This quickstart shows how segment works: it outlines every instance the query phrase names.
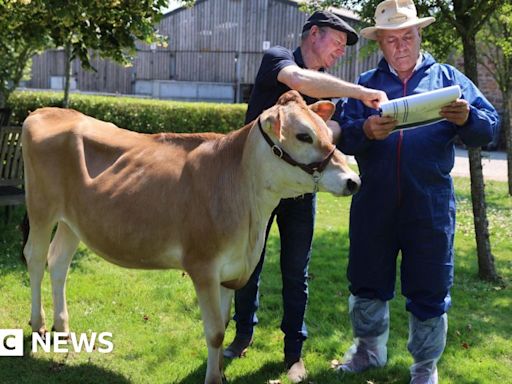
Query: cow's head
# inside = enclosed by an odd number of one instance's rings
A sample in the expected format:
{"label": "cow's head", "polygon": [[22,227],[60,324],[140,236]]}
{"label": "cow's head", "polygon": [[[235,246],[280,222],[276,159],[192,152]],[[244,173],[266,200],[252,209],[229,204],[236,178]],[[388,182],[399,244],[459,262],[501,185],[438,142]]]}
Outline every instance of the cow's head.
{"label": "cow's head", "polygon": [[[280,187],[287,196],[281,197],[290,197],[310,192],[326,191],[336,195],[350,195],[356,192],[360,185],[360,179],[348,166],[344,156],[331,141],[332,136],[325,122],[331,118],[335,108],[334,104],[328,101],[320,101],[308,107],[298,92],[290,91],[281,96],[275,106],[263,112],[256,123],[271,152],[269,153],[275,166],[275,180],[279,180]],[[276,160],[283,164],[275,163]]]}

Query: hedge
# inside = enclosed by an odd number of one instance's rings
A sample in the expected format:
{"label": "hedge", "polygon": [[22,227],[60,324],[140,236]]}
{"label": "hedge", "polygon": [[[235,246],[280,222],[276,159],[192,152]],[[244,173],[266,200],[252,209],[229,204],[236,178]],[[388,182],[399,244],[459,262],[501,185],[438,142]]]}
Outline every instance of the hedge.
{"label": "hedge", "polygon": [[[198,102],[184,102],[159,100],[120,96],[102,96],[71,93],[70,98],[70,107],[83,113],[101,120],[113,123],[119,127],[143,133],[176,132],[216,132],[225,133],[243,126],[247,104],[225,104]],[[16,91],[9,98],[7,105],[12,111],[10,125],[21,125],[30,112],[42,107],[62,105],[63,92],[39,91]]]}

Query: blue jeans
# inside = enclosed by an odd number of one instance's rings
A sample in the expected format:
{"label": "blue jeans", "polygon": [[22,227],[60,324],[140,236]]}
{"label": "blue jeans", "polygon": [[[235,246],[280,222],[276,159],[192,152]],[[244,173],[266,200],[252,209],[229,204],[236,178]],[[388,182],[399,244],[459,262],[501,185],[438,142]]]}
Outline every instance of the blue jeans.
{"label": "blue jeans", "polygon": [[316,204],[316,195],[307,194],[302,197],[287,199],[282,199],[272,214],[267,227],[265,245],[259,262],[245,287],[235,291],[235,311],[236,331],[239,336],[252,337],[254,327],[258,322],[256,312],[259,306],[259,296],[258,287],[265,256],[266,241],[274,218],[276,218],[279,230],[281,246],[280,261],[282,280],[283,314],[281,329],[285,335],[285,344],[284,349],[285,355],[300,356],[303,342],[307,337],[307,331],[304,319],[308,295],[308,266],[311,254]]}

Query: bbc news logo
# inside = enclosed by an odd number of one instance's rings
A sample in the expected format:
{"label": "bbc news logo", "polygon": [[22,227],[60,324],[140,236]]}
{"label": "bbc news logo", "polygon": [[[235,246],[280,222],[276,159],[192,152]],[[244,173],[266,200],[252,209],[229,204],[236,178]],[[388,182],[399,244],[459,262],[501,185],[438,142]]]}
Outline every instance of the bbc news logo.
{"label": "bbc news logo", "polygon": [[23,329],[0,329],[0,356],[23,356]]}
{"label": "bbc news logo", "polygon": [[[31,338],[31,351],[35,353],[41,350],[47,353],[51,352],[58,353],[67,353],[71,351],[91,353],[96,350],[101,353],[109,353],[113,351],[112,333],[108,332],[103,332],[99,333],[93,332],[89,335],[85,333],[77,334],[73,332],[70,333],[58,332],[47,333],[43,336],[36,332],[33,332]],[[0,329],[0,356],[23,356],[24,341],[22,329]]]}

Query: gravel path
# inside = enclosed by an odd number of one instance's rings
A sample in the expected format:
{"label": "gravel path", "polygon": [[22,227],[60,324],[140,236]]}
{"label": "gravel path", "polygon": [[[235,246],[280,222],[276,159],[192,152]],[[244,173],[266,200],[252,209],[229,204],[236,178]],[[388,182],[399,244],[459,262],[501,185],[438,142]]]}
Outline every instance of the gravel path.
{"label": "gravel path", "polygon": [[[507,181],[507,160],[505,152],[489,151],[482,151],[482,165],[485,180]],[[469,177],[469,162],[467,152],[467,150],[456,148],[456,154],[454,167],[451,173],[452,176],[465,177]],[[348,161],[351,163],[355,163],[353,156],[347,156]]]}
{"label": "gravel path", "polygon": [[[506,153],[494,151],[490,152],[486,151],[482,151],[482,166],[484,175],[484,179],[488,180],[507,181],[507,162]],[[456,149],[455,165],[451,173],[452,176],[469,177],[469,162],[466,150],[460,149]]]}

